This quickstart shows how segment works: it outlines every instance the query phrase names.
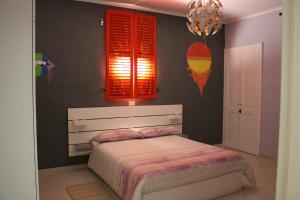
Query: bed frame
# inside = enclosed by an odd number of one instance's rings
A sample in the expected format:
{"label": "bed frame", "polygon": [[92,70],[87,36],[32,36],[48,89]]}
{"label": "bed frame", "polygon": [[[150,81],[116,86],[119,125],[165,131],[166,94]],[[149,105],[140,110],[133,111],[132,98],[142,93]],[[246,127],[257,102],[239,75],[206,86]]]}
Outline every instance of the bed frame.
{"label": "bed frame", "polygon": [[221,176],[190,184],[159,191],[146,194],[143,194],[142,200],[208,200],[213,199],[224,196],[228,194],[240,191],[242,187],[243,180],[243,176],[241,171]]}
{"label": "bed frame", "polygon": [[[182,105],[153,105],[149,106],[132,106],[110,107],[86,108],[68,108],[68,126],[69,148],[69,156],[75,156],[86,155],[91,152],[90,140],[96,135],[108,130],[137,129],[147,127],[151,127],[168,125],[172,125],[178,127],[178,134],[182,134]],[[243,176],[241,171],[236,172],[213,178],[199,182],[150,193],[143,194],[142,199],[141,200],[195,200],[207,200],[216,198],[231,193],[236,192],[241,190],[243,183]]]}

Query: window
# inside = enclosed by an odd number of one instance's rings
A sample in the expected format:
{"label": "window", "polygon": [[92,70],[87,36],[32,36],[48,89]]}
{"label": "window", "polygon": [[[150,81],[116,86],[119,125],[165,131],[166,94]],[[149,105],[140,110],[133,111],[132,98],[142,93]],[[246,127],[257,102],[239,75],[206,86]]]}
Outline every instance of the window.
{"label": "window", "polygon": [[106,15],[106,46],[106,97],[109,99],[128,99],[132,98],[147,99],[156,97],[156,18],[152,16],[125,11],[113,10],[107,10]]}

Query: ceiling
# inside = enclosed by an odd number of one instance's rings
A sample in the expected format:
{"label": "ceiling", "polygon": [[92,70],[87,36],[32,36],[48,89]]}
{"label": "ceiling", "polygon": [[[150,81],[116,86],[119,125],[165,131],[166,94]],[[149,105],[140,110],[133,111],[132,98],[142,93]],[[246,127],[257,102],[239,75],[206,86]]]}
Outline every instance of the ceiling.
{"label": "ceiling", "polygon": [[[250,17],[266,13],[277,10],[281,10],[282,4],[282,0],[220,0],[223,5],[224,23],[228,23]],[[135,9],[142,10],[151,11],[161,13],[169,14],[179,16],[186,16],[187,11],[187,7],[190,0],[78,0],[81,1],[116,6]]]}

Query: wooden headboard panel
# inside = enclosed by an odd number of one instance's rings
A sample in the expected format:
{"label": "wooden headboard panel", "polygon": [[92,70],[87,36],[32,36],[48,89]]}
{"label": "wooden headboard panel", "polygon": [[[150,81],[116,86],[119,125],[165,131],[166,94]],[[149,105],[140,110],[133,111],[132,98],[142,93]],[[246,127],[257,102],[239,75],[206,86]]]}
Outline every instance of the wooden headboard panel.
{"label": "wooden headboard panel", "polygon": [[115,130],[135,128],[136,129],[147,127],[151,127],[168,125],[172,125],[178,127],[178,133],[182,135],[182,105],[151,105],[147,106],[131,106],[109,107],[81,108],[68,108],[68,122],[69,152],[69,156],[88,155],[91,151],[91,147],[90,142],[93,137],[103,132],[110,130]]}

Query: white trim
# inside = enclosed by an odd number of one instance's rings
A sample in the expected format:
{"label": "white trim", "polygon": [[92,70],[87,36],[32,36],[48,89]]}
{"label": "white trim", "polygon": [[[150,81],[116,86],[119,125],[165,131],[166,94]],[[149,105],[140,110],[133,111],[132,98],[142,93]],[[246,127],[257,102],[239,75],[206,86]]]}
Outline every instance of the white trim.
{"label": "white trim", "polygon": [[39,187],[38,168],[38,161],[37,142],[37,126],[36,98],[36,73],[35,69],[36,63],[35,59],[36,47],[36,0],[32,0],[32,95],[33,115],[33,132],[34,148],[34,152],[35,172],[35,178],[36,196],[36,200],[39,200],[40,198],[39,191]]}
{"label": "white trim", "polygon": [[224,24],[228,24],[240,21],[242,21],[256,17],[263,15],[264,15],[275,12],[281,11],[283,10],[282,6],[275,8],[265,11],[250,15],[245,17],[239,18],[234,19],[227,22]]}

